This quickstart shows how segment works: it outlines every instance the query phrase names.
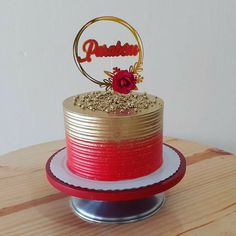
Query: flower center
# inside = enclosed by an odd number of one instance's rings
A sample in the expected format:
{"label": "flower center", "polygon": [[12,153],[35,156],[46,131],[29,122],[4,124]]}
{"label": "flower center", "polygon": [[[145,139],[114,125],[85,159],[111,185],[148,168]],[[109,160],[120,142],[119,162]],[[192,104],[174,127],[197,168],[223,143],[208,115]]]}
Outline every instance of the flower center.
{"label": "flower center", "polygon": [[125,77],[123,78],[119,81],[120,88],[121,87],[128,87],[130,85],[129,78]]}

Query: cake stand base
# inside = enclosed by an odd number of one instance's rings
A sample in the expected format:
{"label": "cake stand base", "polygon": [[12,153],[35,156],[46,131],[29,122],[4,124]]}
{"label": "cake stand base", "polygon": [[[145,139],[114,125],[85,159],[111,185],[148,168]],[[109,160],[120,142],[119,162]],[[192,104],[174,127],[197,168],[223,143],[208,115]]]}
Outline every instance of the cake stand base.
{"label": "cake stand base", "polygon": [[88,221],[100,223],[126,223],[138,221],[146,218],[153,215],[155,213],[164,205],[165,199],[164,193],[159,193],[159,194],[146,198],[137,200],[119,201],[102,201],[82,199],[74,197],[71,198],[70,204],[72,209],[74,213],[83,219]]}

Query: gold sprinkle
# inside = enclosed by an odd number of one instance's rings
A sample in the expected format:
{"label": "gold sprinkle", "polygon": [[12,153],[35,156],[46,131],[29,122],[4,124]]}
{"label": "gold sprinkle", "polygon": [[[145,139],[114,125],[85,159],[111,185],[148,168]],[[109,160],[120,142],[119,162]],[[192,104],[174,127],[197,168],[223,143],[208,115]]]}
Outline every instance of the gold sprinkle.
{"label": "gold sprinkle", "polygon": [[157,103],[157,96],[156,98],[151,100],[147,95],[147,93],[141,94],[136,94],[132,93],[124,95],[122,94],[117,93],[113,91],[107,91],[105,92],[99,91],[97,92],[93,92],[78,96],[74,97],[74,105],[80,106],[83,109],[88,109],[92,111],[100,111],[109,113],[111,112],[118,111],[123,112],[127,110],[128,113],[132,108],[135,112],[140,112],[147,108],[152,107]]}

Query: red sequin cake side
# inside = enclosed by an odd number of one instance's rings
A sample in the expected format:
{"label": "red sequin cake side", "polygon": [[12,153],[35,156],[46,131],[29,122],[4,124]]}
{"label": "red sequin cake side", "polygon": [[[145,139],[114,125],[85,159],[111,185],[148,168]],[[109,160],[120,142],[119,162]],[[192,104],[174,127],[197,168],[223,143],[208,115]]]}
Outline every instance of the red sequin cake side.
{"label": "red sequin cake side", "polygon": [[100,180],[120,180],[136,178],[149,174],[159,168],[162,163],[162,133],[140,140],[114,142],[90,142],[72,138],[69,136],[66,137],[67,149],[67,164],[69,169],[75,174],[85,178]]}

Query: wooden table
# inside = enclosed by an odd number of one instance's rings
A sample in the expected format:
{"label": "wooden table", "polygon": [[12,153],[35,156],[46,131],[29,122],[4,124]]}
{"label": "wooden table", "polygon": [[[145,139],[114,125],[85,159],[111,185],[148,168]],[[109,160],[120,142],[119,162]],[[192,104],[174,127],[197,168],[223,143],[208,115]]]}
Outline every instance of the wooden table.
{"label": "wooden table", "polygon": [[67,196],[59,192],[49,185],[46,179],[44,166],[49,156],[57,150],[65,145],[64,141],[57,141],[38,145],[23,149],[4,155],[0,157],[0,236],[7,236],[16,235],[23,236],[34,235],[47,236],[60,235],[64,236],[75,235],[84,235],[88,236],[95,235],[180,235],[203,235],[212,236],[223,235],[232,236],[236,234],[236,156],[224,151],[188,141],[171,138],[164,140],[169,144],[178,149],[186,156],[187,162],[187,172],[185,177],[178,185],[166,192],[167,201],[164,207],[156,214],[150,218],[139,222],[122,225],[109,225],[88,223],[83,221],[72,213],[69,207]]}

